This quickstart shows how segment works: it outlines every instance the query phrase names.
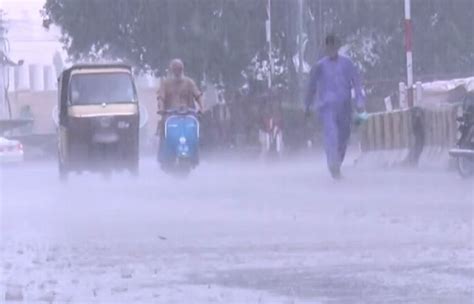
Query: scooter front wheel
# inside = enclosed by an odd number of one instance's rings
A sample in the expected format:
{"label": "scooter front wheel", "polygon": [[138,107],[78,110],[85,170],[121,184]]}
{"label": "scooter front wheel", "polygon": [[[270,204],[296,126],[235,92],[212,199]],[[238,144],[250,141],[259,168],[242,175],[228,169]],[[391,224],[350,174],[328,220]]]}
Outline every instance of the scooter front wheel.
{"label": "scooter front wheel", "polygon": [[457,168],[460,175],[464,178],[469,178],[474,176],[474,158],[462,157],[458,157],[457,160]]}

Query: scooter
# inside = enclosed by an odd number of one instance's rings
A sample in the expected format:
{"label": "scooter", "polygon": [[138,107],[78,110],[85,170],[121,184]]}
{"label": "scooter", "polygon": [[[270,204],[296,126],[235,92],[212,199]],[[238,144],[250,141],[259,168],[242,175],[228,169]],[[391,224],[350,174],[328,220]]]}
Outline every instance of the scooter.
{"label": "scooter", "polygon": [[164,125],[164,133],[160,145],[158,157],[162,170],[170,174],[185,177],[199,164],[199,127],[198,112],[192,109],[181,109],[177,110],[161,111],[157,112],[166,118]]}
{"label": "scooter", "polygon": [[474,177],[474,94],[466,96],[463,106],[463,115],[457,118],[459,126],[460,137],[455,148],[452,149],[448,152],[451,156],[456,158],[458,173],[464,178]]}

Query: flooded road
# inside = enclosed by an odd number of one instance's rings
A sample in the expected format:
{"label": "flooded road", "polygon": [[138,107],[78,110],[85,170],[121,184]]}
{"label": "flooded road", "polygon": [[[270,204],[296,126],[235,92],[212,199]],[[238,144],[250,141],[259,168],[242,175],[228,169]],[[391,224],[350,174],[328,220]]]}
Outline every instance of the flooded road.
{"label": "flooded road", "polygon": [[432,169],[408,170],[373,170],[351,167],[345,168],[345,178],[337,183],[330,179],[323,163],[317,160],[286,162],[272,165],[244,162],[222,161],[202,164],[188,179],[179,180],[163,175],[152,160],[144,160],[138,179],[121,173],[108,180],[93,174],[74,175],[66,185],[58,181],[55,163],[37,163],[1,169],[1,256],[0,297],[9,300],[22,299],[26,302],[75,303],[472,303],[474,270],[473,241],[473,183],[457,177],[456,173]]}

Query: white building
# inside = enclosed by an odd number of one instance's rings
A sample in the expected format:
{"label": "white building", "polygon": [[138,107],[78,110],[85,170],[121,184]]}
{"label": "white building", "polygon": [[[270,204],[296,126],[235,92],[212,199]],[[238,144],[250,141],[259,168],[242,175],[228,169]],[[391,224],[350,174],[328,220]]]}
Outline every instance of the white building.
{"label": "white building", "polygon": [[59,41],[60,35],[60,31],[55,26],[48,30],[43,27],[41,13],[45,0],[0,0],[0,9],[4,14],[4,18],[8,30],[7,35],[9,43],[9,55],[13,60],[24,59],[26,64],[30,64],[51,65],[55,53],[59,51],[64,59],[64,52]]}

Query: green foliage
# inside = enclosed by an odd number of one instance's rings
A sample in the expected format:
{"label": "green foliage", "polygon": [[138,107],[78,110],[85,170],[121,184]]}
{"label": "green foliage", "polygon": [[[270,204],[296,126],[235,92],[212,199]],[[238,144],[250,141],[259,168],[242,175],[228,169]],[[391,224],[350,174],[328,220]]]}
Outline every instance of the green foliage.
{"label": "green foliage", "polygon": [[216,82],[220,80],[227,83],[238,82],[241,77],[240,73],[248,63],[250,58],[259,50],[264,39],[264,13],[264,5],[262,1],[244,0],[137,0],[133,1],[123,0],[48,0],[45,6],[45,14],[46,24],[55,23],[61,27],[64,35],[63,40],[70,56],[76,60],[92,57],[126,58],[136,65],[162,74],[172,58],[178,57],[183,59],[191,75],[199,79],[206,75],[209,80]]}
{"label": "green foliage", "polygon": [[[77,60],[92,57],[124,58],[139,67],[163,74],[170,59],[179,57],[184,60],[189,74],[196,78],[224,84],[228,87],[239,87],[243,82],[242,71],[248,71],[249,65],[268,60],[265,36],[266,1],[244,0],[47,0],[44,12],[45,25],[52,23],[59,25],[63,32],[63,42],[71,57]],[[305,56],[307,61],[312,63],[323,55],[322,41],[325,34],[336,31],[347,43],[345,51],[355,59],[364,72],[364,78],[370,80],[390,79],[395,83],[405,78],[405,59],[403,25],[403,0],[306,0],[304,11],[304,29],[309,40]],[[416,78],[426,75],[438,75],[471,73],[474,62],[473,22],[474,0],[413,0],[412,12],[414,27],[414,62]],[[296,76],[292,61],[297,49],[298,2],[294,0],[272,0],[272,34],[277,62],[283,71],[277,79],[295,89]],[[390,81],[392,87],[384,89],[386,95],[388,90],[395,90],[396,86]]]}

